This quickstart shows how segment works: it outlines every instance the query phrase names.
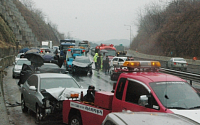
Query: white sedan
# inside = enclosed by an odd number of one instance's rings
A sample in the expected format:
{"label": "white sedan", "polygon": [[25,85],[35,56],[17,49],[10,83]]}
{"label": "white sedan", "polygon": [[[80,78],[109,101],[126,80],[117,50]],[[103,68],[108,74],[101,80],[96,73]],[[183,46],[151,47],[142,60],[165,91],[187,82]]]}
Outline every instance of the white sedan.
{"label": "white sedan", "polygon": [[21,58],[17,60],[14,64],[12,77],[14,78],[21,75],[20,74],[20,73],[22,69],[22,65],[24,64],[31,65],[31,63],[28,59],[27,61],[27,58]]}
{"label": "white sedan", "polygon": [[166,63],[166,68],[175,69],[177,69],[183,71],[187,71],[187,68],[188,64],[184,58],[176,57],[172,58]]}

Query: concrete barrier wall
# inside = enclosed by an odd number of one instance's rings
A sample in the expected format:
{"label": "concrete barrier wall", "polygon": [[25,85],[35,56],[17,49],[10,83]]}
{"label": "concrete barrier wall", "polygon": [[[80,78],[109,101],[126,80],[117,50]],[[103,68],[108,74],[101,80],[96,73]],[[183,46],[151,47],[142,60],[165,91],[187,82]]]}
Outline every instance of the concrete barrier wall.
{"label": "concrete barrier wall", "polygon": [[[13,55],[9,56],[7,56],[3,58],[0,58],[0,83],[1,87],[0,87],[2,90],[3,86],[3,81],[4,75],[8,74],[3,70],[7,67],[13,65],[14,59],[15,61],[15,56]],[[3,92],[3,90],[0,91]]]}

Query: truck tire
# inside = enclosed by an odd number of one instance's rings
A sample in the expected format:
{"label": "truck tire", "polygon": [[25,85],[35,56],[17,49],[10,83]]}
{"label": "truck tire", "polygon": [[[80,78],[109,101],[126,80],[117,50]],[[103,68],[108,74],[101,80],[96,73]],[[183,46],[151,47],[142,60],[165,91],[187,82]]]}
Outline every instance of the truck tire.
{"label": "truck tire", "polygon": [[25,105],[25,101],[22,95],[21,97],[21,108],[23,113],[25,113],[29,110],[28,109]]}
{"label": "truck tire", "polygon": [[81,116],[75,115],[74,115],[70,118],[69,125],[82,125],[82,121],[80,117]]}

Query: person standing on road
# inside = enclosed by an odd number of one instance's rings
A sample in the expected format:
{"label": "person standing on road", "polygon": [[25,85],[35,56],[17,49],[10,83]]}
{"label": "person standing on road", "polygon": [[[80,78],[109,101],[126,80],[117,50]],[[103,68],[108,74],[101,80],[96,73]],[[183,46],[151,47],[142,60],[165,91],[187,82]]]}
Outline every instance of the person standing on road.
{"label": "person standing on road", "polygon": [[104,67],[105,73],[106,75],[109,71],[109,67],[110,69],[109,64],[109,60],[108,56],[106,56],[105,65],[104,63],[105,69]]}
{"label": "person standing on road", "polygon": [[98,73],[101,68],[102,59],[100,58],[102,58],[100,53],[99,55],[98,53],[97,62],[97,72],[98,70]]}
{"label": "person standing on road", "polygon": [[103,60],[103,71],[105,71],[105,66],[106,56],[104,52],[103,54],[103,58],[102,56]]}
{"label": "person standing on road", "polygon": [[95,69],[97,69],[97,63],[98,53],[95,53],[95,54],[93,58],[94,63],[95,61]]}

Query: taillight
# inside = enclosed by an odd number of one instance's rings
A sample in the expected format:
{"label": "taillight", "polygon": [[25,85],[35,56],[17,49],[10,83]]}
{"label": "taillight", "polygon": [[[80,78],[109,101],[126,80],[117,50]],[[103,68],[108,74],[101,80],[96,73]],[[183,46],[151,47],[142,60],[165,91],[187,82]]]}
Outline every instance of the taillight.
{"label": "taillight", "polygon": [[174,62],[174,65],[176,65],[176,62]]}
{"label": "taillight", "polygon": [[114,72],[118,72],[118,70],[114,70]]}
{"label": "taillight", "polygon": [[83,54],[85,51],[86,50],[82,50]]}
{"label": "taillight", "polygon": [[68,66],[71,67],[71,65]]}

